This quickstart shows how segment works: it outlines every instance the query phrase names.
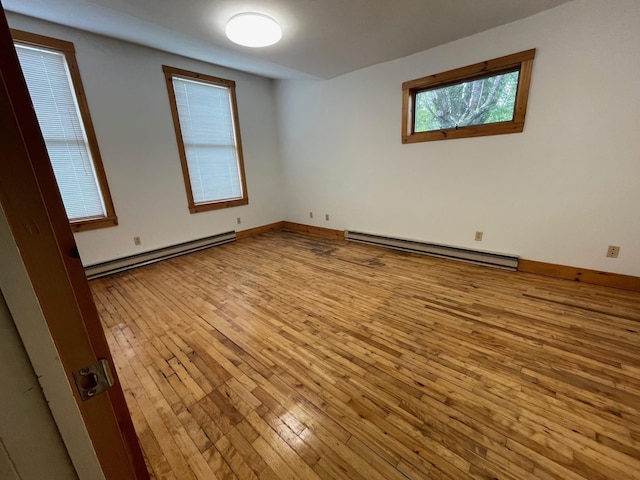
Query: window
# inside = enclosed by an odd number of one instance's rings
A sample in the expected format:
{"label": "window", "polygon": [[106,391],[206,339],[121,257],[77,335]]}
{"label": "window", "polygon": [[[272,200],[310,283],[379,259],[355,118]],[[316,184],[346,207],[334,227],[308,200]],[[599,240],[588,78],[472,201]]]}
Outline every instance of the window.
{"label": "window", "polygon": [[191,213],[243,205],[248,203],[235,92],[235,82],[171,67],[163,66],[165,75],[184,178],[189,208]]}
{"label": "window", "polygon": [[72,43],[16,30],[11,30],[15,47],[32,101],[67,215],[74,232],[117,225],[117,219],[111,198],[75,57],[75,51]]}
{"label": "window", "polygon": [[501,134],[523,132],[532,67],[535,53],[534,49],[403,83],[403,97],[402,142],[408,143]]}

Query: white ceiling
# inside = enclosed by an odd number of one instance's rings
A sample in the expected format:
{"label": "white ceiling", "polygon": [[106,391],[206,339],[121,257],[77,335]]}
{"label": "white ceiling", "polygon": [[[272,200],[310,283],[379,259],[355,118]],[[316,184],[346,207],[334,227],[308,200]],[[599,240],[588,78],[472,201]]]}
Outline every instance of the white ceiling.
{"label": "white ceiling", "polygon": [[[374,64],[412,54],[552,8],[570,0],[3,0],[4,9],[156,48],[205,61],[276,78],[303,77],[330,78]],[[277,19],[283,27],[283,40],[276,45],[258,50],[237,46],[224,37],[224,24],[232,15],[247,10],[263,12]]]}

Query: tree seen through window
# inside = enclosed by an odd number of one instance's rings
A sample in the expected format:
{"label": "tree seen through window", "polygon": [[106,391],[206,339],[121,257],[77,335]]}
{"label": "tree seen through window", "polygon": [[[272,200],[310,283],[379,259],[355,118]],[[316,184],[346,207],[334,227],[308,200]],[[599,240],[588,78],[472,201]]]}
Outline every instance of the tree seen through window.
{"label": "tree seen through window", "polygon": [[519,76],[519,71],[513,71],[492,76],[417,92],[415,98],[415,119],[414,132],[422,132],[509,121],[513,120]]}

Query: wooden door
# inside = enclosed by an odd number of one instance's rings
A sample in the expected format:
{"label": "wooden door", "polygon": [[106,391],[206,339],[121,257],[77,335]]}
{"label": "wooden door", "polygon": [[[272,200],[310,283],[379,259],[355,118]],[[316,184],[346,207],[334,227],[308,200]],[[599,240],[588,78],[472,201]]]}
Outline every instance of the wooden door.
{"label": "wooden door", "polygon": [[[0,117],[0,201],[60,358],[103,471],[107,480],[149,479],[149,477],[111,356],[62,202],[44,143],[14,48],[4,11],[0,5]],[[107,392],[85,401],[81,400],[71,373],[93,363],[98,359],[106,359],[115,378],[115,383]]]}

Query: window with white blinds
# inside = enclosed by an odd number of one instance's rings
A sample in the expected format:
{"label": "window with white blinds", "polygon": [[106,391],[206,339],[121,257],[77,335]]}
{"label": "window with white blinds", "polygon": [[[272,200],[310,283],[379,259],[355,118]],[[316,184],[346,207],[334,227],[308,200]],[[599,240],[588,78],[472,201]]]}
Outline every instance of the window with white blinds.
{"label": "window with white blinds", "polygon": [[[22,43],[16,40],[15,47],[47,149],[68,218],[73,225],[99,223],[88,228],[107,226],[103,221],[108,218],[110,224],[114,224],[115,214],[112,210],[111,200],[107,199],[96,168],[95,152],[97,152],[97,145],[92,149],[74,85],[67,56],[74,51],[62,51],[31,43]],[[34,37],[45,38],[28,34],[30,40]],[[64,45],[68,42],[56,41]]]}
{"label": "window with white blinds", "polygon": [[194,213],[200,211],[239,205],[247,203],[240,139],[235,110],[235,82],[167,67],[163,67],[167,79],[175,126],[187,189],[190,210]]}

